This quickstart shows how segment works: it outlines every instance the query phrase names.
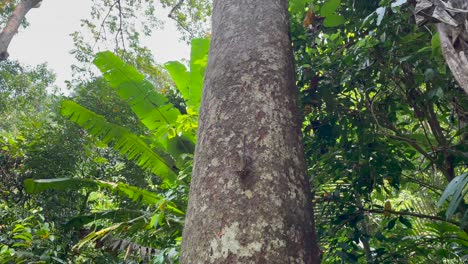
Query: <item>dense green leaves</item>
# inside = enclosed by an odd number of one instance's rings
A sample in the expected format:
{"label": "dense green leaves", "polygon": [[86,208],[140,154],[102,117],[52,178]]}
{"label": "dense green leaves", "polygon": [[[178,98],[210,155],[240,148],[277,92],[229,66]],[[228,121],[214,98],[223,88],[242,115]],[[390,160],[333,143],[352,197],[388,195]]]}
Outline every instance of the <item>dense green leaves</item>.
{"label": "dense green leaves", "polygon": [[[317,232],[323,252],[322,263],[465,263],[468,255],[467,212],[466,127],[468,99],[453,80],[442,56],[438,34],[431,24],[420,30],[413,24],[412,1],[400,0],[369,1],[365,0],[290,0],[291,35],[296,63],[298,86],[304,111],[304,141],[310,179],[313,183]],[[190,178],[203,78],[209,44],[208,39],[193,39],[190,63],[171,62],[157,66],[147,48],[138,47],[138,34],[132,30],[135,21],[124,22],[124,41],[128,41],[127,50],[94,54],[92,47],[77,35],[73,35],[77,47],[74,53],[85,67],[74,66],[75,72],[85,79],[71,81],[72,99],[63,101],[61,113],[84,128],[85,132],[57,115],[61,98],[46,92],[53,80],[53,75],[43,66],[25,68],[12,61],[0,64],[0,232],[0,262],[76,262],[119,263],[126,261],[169,263],[177,257]],[[202,15],[212,12],[208,1],[186,1],[171,14],[187,30],[185,37],[207,31],[197,25],[209,20]],[[154,16],[154,9],[145,9],[152,1],[128,0],[121,3],[129,16],[145,11],[148,19]],[[103,26],[110,35],[119,32],[115,7]],[[89,65],[93,60],[105,78],[87,79]],[[108,1],[94,6],[93,17],[100,19],[107,13]],[[100,38],[98,23],[87,20],[85,24]],[[163,0],[161,4],[173,8],[180,0]],[[121,158],[123,154],[148,170],[146,171]],[[149,33],[155,20],[146,20],[145,33]],[[10,3],[0,16],[6,18],[12,7]],[[114,44],[122,48],[123,42],[119,37]],[[313,20],[303,22],[313,12]]]}
{"label": "dense green leaves", "polygon": [[313,1],[311,0],[290,0],[289,3],[289,8],[290,12],[294,13],[301,12],[302,12],[305,6],[311,2]]}
{"label": "dense green leaves", "polygon": [[[456,262],[465,257],[463,251],[454,252],[443,239],[433,242],[434,230],[426,231],[427,224],[432,223],[437,227],[449,225],[463,232],[458,224],[466,214],[466,193],[457,193],[450,202],[460,202],[461,205],[438,208],[436,204],[447,183],[456,175],[466,173],[466,143],[462,139],[464,123],[458,118],[466,118],[466,114],[456,114],[467,110],[468,100],[447,73],[447,67],[441,55],[440,44],[433,28],[419,29],[412,24],[411,1],[402,1],[302,1],[294,1],[295,9],[290,9],[292,21],[291,29],[297,67],[298,81],[305,117],[303,130],[310,175],[315,187],[315,208],[318,234],[324,250],[322,261],[326,263],[353,263],[438,262],[442,259]],[[322,28],[314,24],[312,28],[304,23],[312,8],[325,18]],[[439,215],[453,213],[449,221]],[[392,206],[391,212],[385,209],[386,201]],[[336,17],[336,23],[329,23],[326,19]],[[438,251],[454,253],[441,256]],[[456,247],[463,247],[461,242],[456,242]],[[320,19],[311,22],[320,24]],[[407,255],[414,256],[408,261]]]}
{"label": "dense green leaves", "polygon": [[190,97],[191,92],[190,81],[190,74],[187,70],[185,66],[185,65],[180,62],[176,61],[172,61],[174,62],[166,62],[165,67],[168,71],[181,94],[184,98]]}
{"label": "dense green leaves", "polygon": [[331,14],[327,16],[326,17],[323,23],[324,23],[324,26],[329,27],[335,27],[345,23],[345,18],[339,15],[335,14]]}
{"label": "dense green leaves", "polygon": [[[0,219],[2,222],[0,236],[0,263],[4,264],[11,263],[20,263],[49,262],[66,263],[58,256],[62,250],[61,246],[57,242],[57,230],[54,225],[54,223],[46,222],[40,208],[36,208],[23,213],[31,214],[27,217],[22,217],[21,212],[23,208],[10,208],[4,203],[0,203]],[[16,217],[15,220],[11,218]]]}
{"label": "dense green leaves", "polygon": [[341,3],[341,0],[327,0],[322,6],[320,10],[320,15],[324,17],[328,17],[334,13],[339,7]]}
{"label": "dense green leaves", "polygon": [[[175,81],[185,101],[181,103],[188,108],[179,111],[162,93],[157,92],[152,83],[146,80],[144,76],[111,52],[102,52],[96,55],[94,62],[102,72],[109,85],[123,101],[127,103],[134,114],[149,131],[145,136],[139,136],[124,126],[111,123],[103,115],[99,115],[70,100],[63,100],[61,108],[62,115],[84,128],[90,135],[99,139],[102,143],[107,144],[129,159],[137,161],[138,165],[165,180],[157,189],[161,194],[123,183],[90,179],[88,174],[85,179],[79,177],[46,179],[39,180],[29,179],[25,181],[26,190],[33,195],[47,190],[85,192],[88,199],[94,200],[96,195],[102,195],[104,190],[117,194],[124,204],[129,199],[138,206],[142,204],[155,208],[153,212],[142,210],[125,210],[125,207],[115,210],[107,205],[95,205],[102,208],[93,215],[79,213],[65,227],[79,229],[93,224],[104,224],[103,228],[87,233],[75,247],[81,249],[94,243],[104,243],[113,251],[122,247],[135,250],[143,250],[148,253],[140,254],[141,259],[156,254],[160,259],[175,258],[174,243],[180,239],[188,188],[183,181],[188,179],[191,166],[191,153],[193,153],[195,140],[197,111],[200,102],[204,70],[206,66],[209,41],[205,39],[195,39],[193,45],[190,66],[191,71],[184,78],[188,78],[186,82],[182,78]],[[154,244],[165,245],[166,250],[151,249],[138,243],[139,239],[131,241],[116,238],[108,239],[114,234],[124,234],[129,237],[156,229],[158,234],[151,235],[159,242],[140,241],[146,244]],[[121,109],[126,110],[125,106],[115,102],[108,102],[112,119],[116,121],[123,120],[114,117]],[[100,79],[85,85],[92,89],[109,89]],[[97,156],[93,161],[105,166],[110,160]],[[183,69],[186,67],[181,64],[174,63]],[[132,130],[141,133],[142,128]],[[92,104],[93,109],[103,112]],[[186,83],[187,86],[180,86],[180,82]],[[177,176],[181,181],[175,181]]]}

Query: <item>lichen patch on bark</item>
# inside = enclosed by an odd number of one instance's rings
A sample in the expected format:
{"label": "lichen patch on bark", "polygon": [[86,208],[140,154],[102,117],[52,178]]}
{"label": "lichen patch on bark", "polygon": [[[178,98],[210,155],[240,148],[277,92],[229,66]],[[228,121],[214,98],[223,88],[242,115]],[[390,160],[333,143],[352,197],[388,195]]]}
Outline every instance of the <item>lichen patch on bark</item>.
{"label": "lichen patch on bark", "polygon": [[239,227],[239,222],[235,222],[225,228],[219,233],[219,237],[213,238],[210,242],[210,263],[219,263],[218,260],[228,258],[229,254],[232,254],[239,257],[249,257],[253,255],[257,252],[260,252],[262,248],[262,243],[255,241],[246,245],[242,245],[238,237],[242,235],[242,231]]}

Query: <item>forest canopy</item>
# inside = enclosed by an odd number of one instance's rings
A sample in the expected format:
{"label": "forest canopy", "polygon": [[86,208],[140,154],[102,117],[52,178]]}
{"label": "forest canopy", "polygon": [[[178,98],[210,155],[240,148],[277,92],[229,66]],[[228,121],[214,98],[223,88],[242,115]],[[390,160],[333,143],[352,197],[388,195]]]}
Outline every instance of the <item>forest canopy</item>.
{"label": "forest canopy", "polygon": [[[208,98],[203,92],[209,56],[219,43],[210,43],[218,25],[210,25],[213,8],[211,1],[141,0],[93,1],[90,18],[84,18],[80,32],[70,32],[74,45],[72,52],[76,59],[67,87],[54,85],[55,73],[46,65],[24,65],[7,52],[11,39],[29,29],[28,12],[34,8],[43,8],[38,0],[11,0],[0,3],[0,130],[0,263],[179,263],[190,190],[198,136],[200,107]],[[468,59],[468,7],[465,1],[421,0],[290,0],[288,8],[290,34],[299,112],[293,119],[300,120],[307,182],[311,185],[309,205],[313,209],[315,232],[321,263],[466,263],[468,259]],[[181,40],[191,45],[191,52],[188,60],[157,63],[150,49],[142,44],[142,36],[151,35],[160,21],[173,19],[177,24]],[[248,170],[248,158],[239,158],[240,169],[234,169],[240,176]],[[158,17],[156,8],[165,8],[167,17]],[[273,96],[261,98],[265,105],[277,99]]]}

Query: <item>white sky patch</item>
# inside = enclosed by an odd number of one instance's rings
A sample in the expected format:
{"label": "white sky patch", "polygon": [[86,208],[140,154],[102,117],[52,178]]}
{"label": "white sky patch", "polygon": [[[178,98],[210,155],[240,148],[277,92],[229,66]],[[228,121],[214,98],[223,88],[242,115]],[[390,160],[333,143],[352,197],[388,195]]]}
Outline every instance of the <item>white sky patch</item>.
{"label": "white sky patch", "polygon": [[[69,53],[73,48],[73,42],[70,33],[80,30],[81,19],[88,18],[91,10],[91,0],[44,0],[40,8],[32,9],[27,15],[27,19],[31,25],[25,29],[21,29],[19,33],[13,38],[8,51],[10,55],[9,59],[17,60],[26,65],[36,65],[46,62],[50,68],[55,72],[57,76],[56,85],[63,90],[65,87],[64,81],[72,79],[71,70],[71,65],[76,62],[75,58]],[[142,37],[141,44],[150,48],[153,53],[156,62],[161,63],[173,60],[189,59],[190,53],[190,47],[179,40],[180,35],[176,28],[175,22],[167,17],[169,10],[160,9],[157,13],[159,18],[164,21],[164,27],[161,29],[154,30],[151,37]]]}

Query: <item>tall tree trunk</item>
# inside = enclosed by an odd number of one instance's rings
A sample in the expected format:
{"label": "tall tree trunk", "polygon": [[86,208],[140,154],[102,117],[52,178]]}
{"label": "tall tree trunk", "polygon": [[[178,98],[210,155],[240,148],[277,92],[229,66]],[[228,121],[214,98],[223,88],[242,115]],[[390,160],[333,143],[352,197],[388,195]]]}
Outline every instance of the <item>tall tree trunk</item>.
{"label": "tall tree trunk", "polygon": [[0,34],[0,61],[6,60],[9,55],[7,51],[9,45],[13,37],[17,32],[19,27],[24,19],[26,15],[30,10],[30,9],[35,7],[39,7],[41,0],[21,0],[19,4],[15,8],[12,14],[9,18],[5,26]]}
{"label": "tall tree trunk", "polygon": [[194,168],[182,245],[181,263],[319,263],[318,248],[315,239],[310,191],[306,175],[305,163],[300,129],[301,119],[298,109],[298,92],[296,87],[292,51],[289,33],[288,0],[256,0],[228,1],[214,0],[212,38],[200,115],[198,141],[195,154]]}

